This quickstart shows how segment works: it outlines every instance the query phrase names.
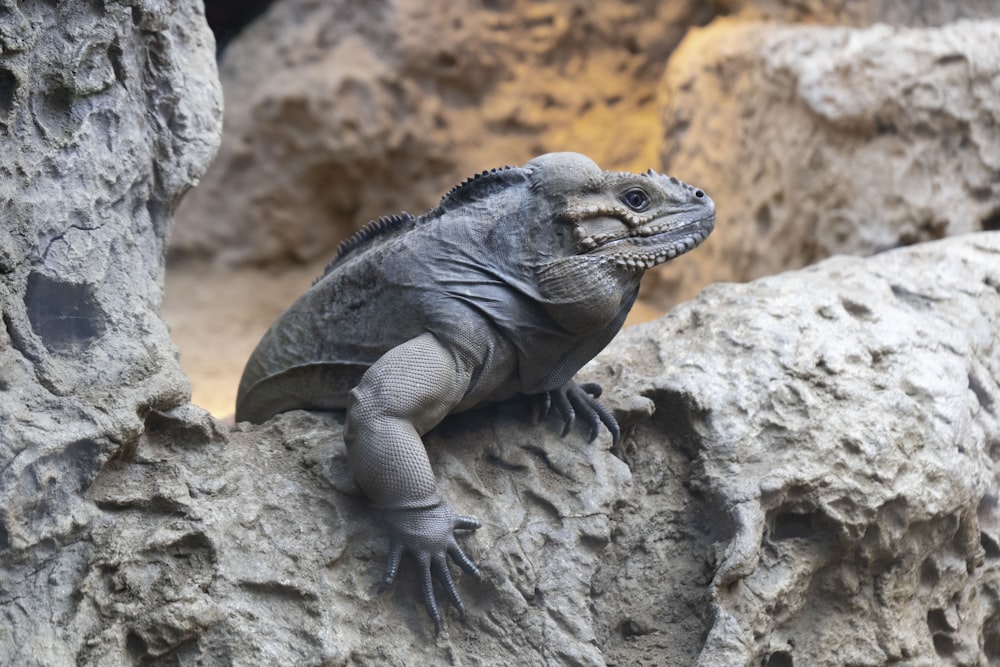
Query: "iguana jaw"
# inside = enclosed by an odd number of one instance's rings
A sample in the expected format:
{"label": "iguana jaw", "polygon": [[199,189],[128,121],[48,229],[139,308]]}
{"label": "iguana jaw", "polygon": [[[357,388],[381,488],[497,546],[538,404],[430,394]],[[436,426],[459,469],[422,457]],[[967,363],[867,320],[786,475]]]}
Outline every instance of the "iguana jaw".
{"label": "iguana jaw", "polygon": [[600,264],[609,263],[624,269],[643,271],[670,260],[695,248],[705,240],[714,228],[714,213],[703,218],[679,226],[669,221],[659,224],[655,221],[631,230],[617,237],[608,234],[587,236],[582,228],[577,227],[576,232],[582,256],[596,259]]}
{"label": "iguana jaw", "polygon": [[[714,206],[709,199],[705,206],[677,205],[660,208],[657,216],[652,216],[633,227],[616,216],[606,215],[572,220],[572,231],[566,240],[572,242],[566,254],[541,266],[536,275],[537,299],[556,322],[567,331],[577,333],[598,330],[611,324],[631,306],[642,275],[645,270],[674,258],[694,248],[707,237],[714,227]],[[600,244],[588,242],[593,237],[602,238]]]}

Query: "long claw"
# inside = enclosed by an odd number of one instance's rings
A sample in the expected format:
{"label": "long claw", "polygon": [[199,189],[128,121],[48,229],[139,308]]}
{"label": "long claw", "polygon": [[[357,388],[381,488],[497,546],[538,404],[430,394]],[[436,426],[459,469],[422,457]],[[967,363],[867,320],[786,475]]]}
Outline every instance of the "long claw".
{"label": "long claw", "polygon": [[390,551],[384,572],[382,584],[379,590],[384,590],[384,588],[391,585],[395,580],[405,547],[401,542],[393,542],[390,547]]}
{"label": "long claw", "polygon": [[549,393],[557,410],[563,418],[564,422],[564,428],[561,436],[564,437],[569,433],[575,421],[576,413],[570,401],[567,397],[566,393],[559,391],[549,392]]}
{"label": "long claw", "polygon": [[418,562],[420,566],[421,588],[422,594],[427,612],[434,622],[436,633],[440,633],[441,627],[441,615],[434,595],[431,565],[431,559],[426,553],[418,557]]}
{"label": "long claw", "polygon": [[456,564],[458,564],[463,571],[477,579],[481,579],[482,575],[480,571],[474,563],[468,557],[456,543],[448,548],[448,554]]}
{"label": "long claw", "polygon": [[449,600],[459,613],[462,618],[465,618],[466,612],[449,569],[444,559],[435,558],[431,564],[431,569],[436,575]]}
{"label": "long claw", "polygon": [[533,424],[538,424],[548,417],[552,405],[550,394],[547,392],[534,395],[531,404],[531,420]]}
{"label": "long claw", "polygon": [[[594,408],[597,413],[600,420],[608,429],[612,436],[613,441],[613,445],[617,447],[620,443],[621,439],[621,431],[618,423],[614,416],[604,405],[595,402]],[[591,438],[592,441],[596,436],[597,427],[595,423],[595,433]]]}
{"label": "long claw", "polygon": [[588,423],[591,427],[590,438],[591,443],[597,437],[602,423],[606,426],[613,436],[613,444],[617,445],[620,439],[620,429],[612,413],[596,399],[603,391],[597,383],[588,383],[579,386],[580,392],[571,391],[567,392],[571,403],[575,405],[577,410],[585,415]]}
{"label": "long claw", "polygon": [[454,515],[453,528],[457,530],[475,530],[483,526],[477,518],[464,515]]}

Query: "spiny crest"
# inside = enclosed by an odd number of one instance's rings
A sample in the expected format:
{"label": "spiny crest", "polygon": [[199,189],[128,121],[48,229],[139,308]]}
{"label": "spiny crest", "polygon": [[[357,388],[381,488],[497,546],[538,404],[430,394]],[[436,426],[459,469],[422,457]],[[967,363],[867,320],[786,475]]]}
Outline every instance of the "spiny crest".
{"label": "spiny crest", "polygon": [[448,210],[476,201],[524,180],[526,174],[522,169],[508,165],[483,171],[468,178],[451,189],[442,197],[439,207]]}
{"label": "spiny crest", "polygon": [[371,241],[375,237],[383,235],[416,219],[406,211],[401,213],[381,217],[365,224],[361,229],[338,245],[336,256],[325,268],[322,274],[313,283],[314,285],[327,275],[338,261],[346,255]]}
{"label": "spiny crest", "polygon": [[367,223],[356,233],[338,245],[337,258],[342,257],[375,237],[397,228],[416,219],[414,216],[405,211],[401,213],[380,217]]}

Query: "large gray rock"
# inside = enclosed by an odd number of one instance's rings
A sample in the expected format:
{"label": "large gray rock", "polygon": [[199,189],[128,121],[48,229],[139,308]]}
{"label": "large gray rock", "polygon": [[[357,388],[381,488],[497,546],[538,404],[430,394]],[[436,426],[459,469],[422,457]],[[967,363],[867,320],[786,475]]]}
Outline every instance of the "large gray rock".
{"label": "large gray rock", "polygon": [[[1000,364],[994,329],[1000,315],[1000,232],[939,241],[866,259],[835,258],[808,269],[740,285],[716,285],[657,322],[628,330],[585,370],[586,378],[602,381],[627,433],[619,450],[612,452],[607,434],[591,445],[578,433],[560,439],[555,423],[530,424],[527,406],[515,403],[451,418],[428,436],[428,449],[443,492],[461,511],[479,515],[485,526],[462,540],[485,573],[485,581],[458,580],[470,615],[462,623],[450,609],[439,638],[423,610],[409,559],[391,591],[376,590],[387,546],[376,517],[354,491],[341,442],[341,417],[289,412],[260,427],[224,428],[191,406],[151,414],[135,449],[105,466],[83,495],[95,518],[86,530],[10,577],[3,608],[22,641],[0,641],[15,663],[54,643],[75,648],[54,655],[91,664],[508,664],[512,654],[522,664],[880,665],[893,661],[974,665],[1000,659],[1000,525],[998,475]],[[19,599],[70,599],[54,624],[25,626]]]}
{"label": "large gray rock", "polygon": [[66,664],[73,661],[98,620],[80,607],[82,576],[92,564],[92,523],[100,512],[82,496],[97,473],[111,460],[135,449],[151,412],[184,404],[190,391],[159,313],[165,241],[176,202],[203,171],[219,142],[221,108],[211,37],[200,15],[200,1],[96,3],[4,3],[0,16],[0,304],[4,326],[0,330],[0,662],[7,664]]}
{"label": "large gray rock", "polygon": [[[695,606],[692,613],[708,630],[697,665],[777,665],[993,664],[1000,660],[1000,347],[995,329],[1000,318],[1000,233],[993,232],[925,244],[864,259],[836,257],[809,268],[739,285],[715,285],[655,323],[628,330],[593,366],[595,379],[616,384],[611,399],[642,414],[635,393],[657,407],[651,423],[639,423],[624,447],[639,492],[613,524],[626,537],[613,540],[607,551],[621,556],[620,564],[606,554],[606,591],[621,583],[638,598],[630,613],[645,621],[643,641],[655,648],[669,629],[661,610],[676,591],[657,585],[675,566],[697,574],[691,559],[711,562],[709,609]],[[648,526],[665,523],[656,508],[669,499],[672,507],[695,504],[697,521],[650,532]],[[677,534],[701,537],[692,556],[676,559]]]}
{"label": "large gray rock", "polygon": [[830,2],[826,0],[715,0],[715,4],[727,12],[738,13],[741,18],[764,19],[774,21],[833,24],[866,27],[878,23],[905,26],[939,26],[963,19],[979,19],[996,18],[1000,12],[995,0],[922,0],[918,3],[911,0],[853,0],[845,2]]}
{"label": "large gray rock", "polygon": [[211,441],[212,426],[192,413],[166,415],[129,463],[108,467],[88,494],[105,511],[106,525],[94,532],[98,548],[86,580],[88,602],[105,620],[99,635],[90,638],[89,654],[145,660],[180,657],[215,664],[441,664],[450,661],[499,664],[500,656],[518,655],[524,664],[604,664],[600,644],[589,611],[591,581],[610,538],[614,505],[628,488],[629,468],[608,452],[608,443],[586,447],[581,436],[561,441],[550,428],[531,426],[515,408],[454,420],[429,438],[429,449],[444,493],[484,520],[485,527],[464,542],[485,572],[485,582],[459,580],[471,616],[465,624],[449,611],[445,633],[438,639],[423,607],[411,562],[405,560],[399,584],[381,595],[376,591],[387,547],[378,519],[352,491],[338,420],[299,412],[277,418],[261,428],[243,426]]}
{"label": "large gray rock", "polygon": [[802,266],[837,253],[868,254],[893,247],[984,229],[1000,229],[1000,76],[1000,20],[955,23],[938,28],[897,28],[884,25],[863,29],[781,25],[720,20],[703,29],[692,30],[670,59],[663,83],[664,113],[663,161],[667,170],[703,187],[718,203],[718,230],[697,256],[683,258],[662,274],[663,294],[689,297],[710,281],[745,280]]}
{"label": "large gray rock", "polygon": [[573,4],[516,0],[498,3],[447,0],[362,3],[346,0],[281,0],[230,44],[219,67],[227,100],[222,148],[202,184],[181,206],[171,250],[179,257],[205,256],[239,264],[279,264],[328,257],[337,243],[370,219],[404,210],[423,212],[454,184],[482,169],[521,163],[540,153],[566,149],[587,154],[604,167],[640,171],[656,166],[659,125],[655,93],[666,57],[690,26],[707,22],[714,13],[700,1]]}

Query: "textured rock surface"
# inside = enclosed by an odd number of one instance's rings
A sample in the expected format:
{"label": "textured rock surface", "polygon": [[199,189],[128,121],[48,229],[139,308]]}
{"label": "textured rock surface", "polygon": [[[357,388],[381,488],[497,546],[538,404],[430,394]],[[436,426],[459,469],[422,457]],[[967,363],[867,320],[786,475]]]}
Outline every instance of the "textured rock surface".
{"label": "textured rock surface", "polygon": [[[135,448],[150,411],[181,405],[187,400],[188,386],[159,313],[165,238],[177,200],[202,172],[219,142],[221,109],[210,35],[200,19],[200,2],[77,3],[5,2],[0,10],[0,304],[4,326],[0,330],[0,662],[7,664],[63,664],[80,650],[85,635],[99,620],[78,606],[81,578],[94,547],[88,532],[95,517],[94,506],[80,496],[108,460]],[[13,648],[21,659],[7,660]]]}
{"label": "textured rock surface", "polygon": [[1000,226],[1000,49],[1000,21],[962,22],[938,28],[910,29],[881,26],[864,29],[787,26],[720,20],[706,28],[692,31],[671,58],[664,80],[665,169],[705,188],[719,205],[718,230],[699,257],[678,261],[662,278],[673,287],[663,291],[689,297],[712,280],[745,280],[800,266],[837,253],[866,254],[891,247]]}
{"label": "textured rock surface", "polygon": [[[647,509],[665,501],[664,486],[701,503],[700,521],[684,525],[681,536],[696,527],[712,538],[711,613],[696,607],[693,614],[710,626],[698,665],[993,664],[1000,659],[1000,384],[1000,351],[995,330],[1000,317],[1000,232],[924,244],[867,259],[833,258],[810,268],[740,285],[715,285],[657,322],[627,331],[596,364],[596,380],[618,383],[610,398],[625,407],[640,393],[657,406],[652,424],[639,423],[625,447],[641,502],[619,516],[609,553],[622,555],[622,566],[606,553],[608,591],[621,581],[641,599],[630,611],[640,619],[663,619],[661,609],[638,595],[657,588],[661,573],[651,563],[672,552],[676,529],[649,532],[646,521],[664,521]],[[663,620],[639,639],[656,646]],[[662,445],[663,435],[686,456],[680,458]],[[658,566],[670,570],[676,559]]]}
{"label": "textured rock surface", "polygon": [[9,617],[29,600],[58,594],[74,601],[30,641],[0,643],[15,663],[53,641],[76,650],[51,654],[91,664],[505,664],[516,654],[521,664],[710,665],[983,664],[1000,659],[1000,520],[998,510],[1000,358],[993,329],[1000,313],[1000,232],[946,240],[863,259],[833,258],[814,267],[742,285],[716,285],[655,323],[630,329],[586,369],[587,378],[602,381],[627,432],[620,451],[611,453],[607,435],[588,446],[579,433],[559,439],[554,424],[528,424],[526,405],[512,404],[451,419],[429,436],[429,451],[444,492],[460,510],[479,515],[485,526],[463,541],[486,574],[484,582],[459,579],[470,615],[464,624],[449,610],[445,633],[436,638],[421,606],[412,564],[406,560],[398,583],[386,593],[376,591],[386,546],[376,519],[354,492],[340,443],[340,418],[290,412],[261,427],[225,429],[191,406],[152,414],[135,450],[107,464],[84,494],[95,518],[73,543],[53,547],[56,559],[16,571],[2,607]]}
{"label": "textured rock surface", "polygon": [[938,26],[963,19],[984,19],[998,16],[998,8],[994,0],[923,0],[916,2],[909,0],[847,0],[840,2],[830,2],[826,0],[715,0],[715,4],[725,12],[739,13],[742,18],[753,18],[792,22],[837,24],[864,27],[879,23],[904,26]]}
{"label": "textured rock surface", "polygon": [[338,421],[296,413],[278,418],[263,428],[233,430],[228,438],[192,444],[194,428],[172,429],[168,422],[140,447],[135,460],[108,468],[91,489],[90,496],[106,513],[107,529],[96,531],[103,543],[87,587],[95,592],[92,602],[109,620],[92,648],[95,654],[124,655],[140,660],[169,655],[250,664],[447,664],[451,661],[496,663],[496,656],[522,655],[525,664],[602,664],[601,651],[587,611],[591,577],[608,542],[613,504],[628,486],[628,468],[603,447],[582,446],[580,440],[560,440],[543,427],[531,427],[520,413],[488,415],[477,428],[471,419],[454,421],[430,438],[429,448],[445,492],[479,514],[486,526],[466,543],[485,571],[486,582],[460,581],[472,618],[464,625],[449,611],[446,634],[438,639],[421,605],[411,562],[405,561],[400,583],[380,596],[376,588],[387,548],[380,527],[364,502],[339,490],[350,488]]}
{"label": "textured rock surface", "polygon": [[220,68],[227,100],[223,146],[202,184],[181,206],[172,246],[180,255],[221,255],[228,261],[272,264],[327,256],[336,243],[369,219],[406,209],[418,213],[428,209],[451,185],[484,168],[519,163],[553,149],[587,153],[602,166],[643,171],[657,162],[655,137],[659,136],[655,91],[666,57],[690,25],[706,22],[713,14],[697,0],[666,3],[649,0],[616,3],[399,1],[359,3],[346,1],[282,0],[229,45]]}

